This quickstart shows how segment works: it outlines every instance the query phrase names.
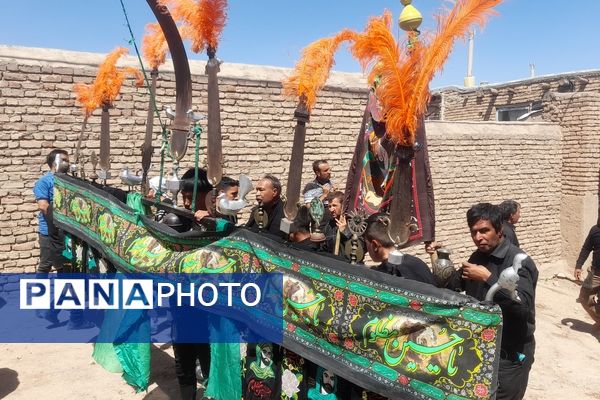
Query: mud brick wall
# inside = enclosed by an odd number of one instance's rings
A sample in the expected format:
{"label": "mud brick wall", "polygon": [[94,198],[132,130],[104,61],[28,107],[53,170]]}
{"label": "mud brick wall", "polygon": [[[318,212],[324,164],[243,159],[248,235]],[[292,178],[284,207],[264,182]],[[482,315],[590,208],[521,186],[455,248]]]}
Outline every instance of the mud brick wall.
{"label": "mud brick wall", "polygon": [[[514,123],[436,122],[427,122],[427,131],[431,168],[435,191],[436,215],[436,238],[453,251],[452,260],[464,262],[474,249],[466,222],[466,213],[469,207],[478,202],[489,202],[497,204],[503,200],[511,198],[518,199],[522,207],[522,217],[517,227],[517,234],[522,248],[533,257],[538,265],[559,260],[561,256],[560,216],[561,152],[561,133],[557,126],[546,123],[526,124]],[[424,255],[420,247],[419,254]]]}
{"label": "mud brick wall", "polygon": [[[0,271],[34,271],[38,255],[36,205],[31,191],[36,179],[46,172],[45,157],[52,148],[65,148],[73,157],[84,115],[75,101],[73,83],[91,83],[105,55],[98,54],[0,46],[0,134],[3,139],[0,144]],[[285,186],[295,123],[293,116],[296,103],[282,96],[281,81],[290,71],[283,68],[225,64],[219,75],[225,174],[235,177],[242,173],[248,174],[255,182],[264,174],[270,173],[280,177]],[[303,177],[306,182],[314,178],[311,161],[324,158],[330,161],[338,186],[343,187],[366,102],[366,86],[358,74],[334,73],[312,113],[307,132]],[[111,111],[111,184],[121,185],[117,178],[122,168],[127,166],[135,172],[141,169],[141,148],[144,138],[149,96],[144,88],[137,88],[132,80],[127,80]],[[157,89],[157,102],[163,124],[169,123],[162,108],[175,106],[175,79],[170,64],[161,69]],[[204,73],[205,61],[191,61],[190,65],[193,77],[193,109],[206,114],[206,77]],[[88,121],[82,153],[87,160],[92,151],[99,155],[100,110],[96,110]],[[160,121],[155,117],[155,134],[152,176],[159,174]],[[180,175],[193,165],[194,144],[190,141],[187,154],[181,162]],[[200,165],[205,164],[206,138],[204,133],[201,138]],[[138,66],[136,58],[124,58],[122,65]],[[172,164],[168,158],[164,170],[170,173]],[[88,161],[84,166],[87,173],[92,171]],[[202,121],[202,127],[206,129],[206,121]]]}
{"label": "mud brick wall", "polygon": [[[438,238],[454,251],[457,262],[465,258],[472,249],[464,216],[468,207],[476,201],[498,202],[509,197],[519,199],[523,205],[523,222],[517,227],[520,239],[539,264],[560,258],[560,206],[562,154],[560,129],[550,124],[485,124],[428,122],[428,133],[436,196]],[[73,155],[83,116],[75,101],[73,83],[91,83],[104,55],[97,54],[0,46],[0,134],[4,140],[0,141],[0,271],[11,272],[34,271],[38,256],[36,207],[31,190],[35,181],[47,168],[44,164],[45,155],[54,147],[66,148]],[[255,181],[266,172],[281,176],[285,186],[295,123],[292,118],[295,104],[282,96],[280,80],[290,71],[282,68],[223,64],[219,75],[225,174],[233,176],[246,172]],[[330,160],[336,184],[342,189],[360,126],[366,98],[365,83],[359,75],[334,73],[320,96],[308,126],[303,178],[306,183],[313,178],[311,162],[323,158]],[[149,97],[143,88],[137,88],[128,79],[111,112],[111,173],[116,177],[124,166],[139,170]],[[194,107],[197,112],[206,112],[206,80],[203,61],[192,61]],[[171,68],[165,66],[160,73],[157,92],[158,108],[175,105],[175,83]],[[89,119],[82,153],[85,158],[99,150],[100,110]],[[159,163],[160,133],[159,120],[155,118],[155,149],[152,174],[157,174]],[[188,153],[181,164],[183,170],[193,165],[193,142],[189,143]],[[201,139],[200,163],[204,163],[205,135]],[[426,257],[419,246],[408,251]],[[123,65],[136,65],[134,58],[127,58]],[[533,245],[537,241],[548,243],[543,249]],[[86,172],[90,173],[90,164],[85,163]],[[110,183],[121,185],[116,178]]]}
{"label": "mud brick wall", "polygon": [[571,91],[575,93],[597,93],[600,89],[600,71],[587,71],[576,73],[570,73],[548,76],[542,76],[535,78],[481,86],[475,88],[463,89],[452,87],[437,90],[432,100],[434,104],[440,106],[440,111],[432,115],[432,119],[437,115],[441,120],[452,121],[497,121],[497,108],[527,106],[535,101],[550,102],[554,101],[554,94],[564,91]]}
{"label": "mud brick wall", "polygon": [[436,95],[432,100],[432,108],[441,110],[430,117],[448,121],[496,121],[498,108],[523,106],[528,107],[534,102],[540,102],[542,111],[533,118],[538,121],[553,122],[561,128],[563,138],[561,144],[563,151],[563,158],[561,186],[561,205],[560,209],[563,255],[569,265],[573,267],[582,244],[591,226],[596,223],[598,215],[598,198],[600,171],[600,118],[600,71],[596,70],[561,74],[490,85],[469,89],[447,88],[436,91]]}
{"label": "mud brick wall", "polygon": [[[561,211],[561,223],[563,242],[563,254],[570,266],[574,267],[577,258],[582,244],[588,234],[590,227],[596,223],[598,215],[598,198],[600,171],[600,93],[575,92],[577,93],[557,93],[552,96],[552,100],[544,105],[544,117],[548,120],[561,126],[563,137],[562,145],[563,151]],[[591,263],[591,255],[586,263]]]}

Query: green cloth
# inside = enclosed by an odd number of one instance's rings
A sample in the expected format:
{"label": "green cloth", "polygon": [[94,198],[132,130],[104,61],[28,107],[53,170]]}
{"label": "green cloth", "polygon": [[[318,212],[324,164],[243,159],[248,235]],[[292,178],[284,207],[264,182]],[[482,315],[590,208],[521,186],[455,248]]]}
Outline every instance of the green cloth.
{"label": "green cloth", "polygon": [[110,372],[115,373],[122,373],[123,369],[120,362],[115,349],[112,343],[95,343],[93,352],[92,356],[96,363],[100,365],[105,369]]}
{"label": "green cloth", "polygon": [[135,192],[128,192],[127,197],[126,204],[136,212],[142,215],[146,215],[146,208],[143,204],[142,201],[143,197],[141,193]]}
{"label": "green cloth", "polygon": [[[98,338],[98,342],[94,347],[93,357],[96,362],[108,371],[122,374],[124,380],[135,388],[136,392],[140,392],[146,390],[149,384],[151,352],[149,319],[143,315],[144,310],[133,310],[112,309],[105,310],[103,323]],[[148,338],[144,343],[127,343],[128,331],[132,336],[128,337]],[[124,343],[102,343],[106,338],[123,338]]]}
{"label": "green cloth", "polygon": [[[239,343],[211,343],[211,361],[208,385],[206,390],[204,396],[220,400],[240,399],[242,396],[241,362],[240,347]],[[226,318],[219,318],[220,322],[218,327],[210,326],[211,336],[219,332],[219,336],[226,337],[231,335],[225,332],[235,332],[235,326]]]}

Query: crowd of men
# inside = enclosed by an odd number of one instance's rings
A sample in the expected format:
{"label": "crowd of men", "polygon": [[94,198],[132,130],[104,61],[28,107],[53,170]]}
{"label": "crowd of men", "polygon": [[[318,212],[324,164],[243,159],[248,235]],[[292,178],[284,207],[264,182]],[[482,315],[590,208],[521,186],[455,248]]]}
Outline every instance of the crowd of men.
{"label": "crowd of men", "polygon": [[[331,253],[343,258],[343,249],[352,236],[344,212],[343,193],[337,190],[331,179],[331,168],[325,159],[313,163],[315,179],[304,187],[303,194],[305,200],[291,226],[290,232],[283,233],[281,227],[284,211],[281,181],[269,173],[260,179],[255,187],[257,204],[244,227],[292,243],[297,247],[307,251]],[[512,266],[514,255],[521,253],[515,227],[520,217],[520,205],[511,199],[497,205],[482,203],[471,206],[466,214],[466,221],[476,248],[468,260],[461,265],[447,282],[446,287],[466,294],[482,301],[503,270]],[[504,291],[498,291],[493,300],[503,311],[503,334],[501,344],[498,388],[496,394],[496,399],[523,399],[535,352],[535,294],[538,272],[533,260],[528,256],[519,270],[518,294],[521,301],[516,301]],[[400,264],[389,261],[390,255],[394,250],[394,243],[388,234],[389,216],[384,213],[376,213],[368,217],[366,232],[357,244],[376,265],[371,268],[379,272],[435,285],[431,267],[413,255],[405,253]],[[39,208],[39,232],[40,254],[39,273],[46,274],[53,268],[59,272],[63,270],[61,234],[52,224],[53,178],[55,172],[65,172],[68,165],[68,153],[63,150],[53,150],[47,157],[48,173],[41,177],[35,185],[34,192]],[[196,394],[198,377],[208,378],[211,353],[207,345],[177,344],[175,348],[176,369],[183,399],[193,399]],[[577,261],[574,274],[580,280],[582,267],[589,254],[593,252],[592,268],[580,292],[581,305],[600,327],[600,310],[596,300],[600,289],[600,223],[592,228]],[[214,192],[203,169],[190,169],[182,176],[181,196],[183,208],[194,210],[194,223],[199,223],[209,215],[210,194]],[[335,394],[339,381],[333,381],[329,371],[320,369],[318,391],[320,395]],[[239,182],[233,179],[224,178],[217,188],[218,196],[233,200],[237,198]],[[311,215],[309,204],[317,197],[325,204],[325,216],[317,228]],[[272,360],[261,352],[269,350],[272,356],[273,346],[258,347],[253,372],[257,374]],[[316,243],[311,235],[318,228],[323,231],[324,239]],[[435,242],[426,243],[426,251],[433,254],[441,245]],[[73,321],[72,329],[86,328],[80,321]],[[238,219],[224,216],[232,224],[238,224]],[[56,320],[56,315],[40,315],[51,320]],[[368,268],[360,262],[355,268]],[[196,202],[192,208],[194,189]]]}

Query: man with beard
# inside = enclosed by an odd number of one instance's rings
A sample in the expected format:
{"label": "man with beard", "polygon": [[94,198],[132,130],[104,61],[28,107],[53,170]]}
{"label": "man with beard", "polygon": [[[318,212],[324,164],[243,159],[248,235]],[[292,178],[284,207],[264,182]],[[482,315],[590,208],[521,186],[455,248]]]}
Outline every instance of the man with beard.
{"label": "man with beard", "polygon": [[334,188],[331,179],[331,168],[326,160],[318,160],[312,163],[312,167],[315,174],[315,179],[307,184],[302,192],[305,193],[312,189],[316,187],[320,187],[324,190],[320,198],[324,203],[327,208],[327,198],[330,192],[332,192]]}
{"label": "man with beard", "polygon": [[[328,198],[328,206],[331,217],[323,229],[326,239],[324,246],[324,250],[331,253],[335,253],[337,246],[338,254],[342,252],[347,241],[351,238],[352,234],[348,228],[346,218],[343,212],[343,205],[344,193],[339,191],[331,193]],[[359,245],[363,247],[363,243],[359,241]]]}
{"label": "man with beard", "polygon": [[269,343],[256,344],[256,358],[246,365],[243,387],[243,400],[251,400],[278,399],[280,391],[280,378],[279,369],[273,359],[274,356],[273,345]]}
{"label": "man with beard", "polygon": [[282,186],[278,178],[272,175],[267,174],[259,181],[256,190],[256,199],[259,204],[252,209],[250,218],[245,227],[255,231],[259,229],[259,225],[256,220],[261,215],[267,216],[267,221],[261,228],[270,233],[279,236],[283,236],[280,228],[282,219],[284,215],[284,205],[281,200]]}
{"label": "man with beard", "polygon": [[[534,360],[535,342],[534,338],[535,324],[535,291],[539,272],[529,256],[518,271],[519,277],[517,291],[521,301],[515,301],[503,290],[498,291],[492,300],[501,307],[503,318],[503,326],[498,381],[497,400],[519,400],[523,398],[526,390],[530,370]],[[473,241],[477,248],[468,261],[463,263],[463,267],[455,273],[449,287],[458,291],[464,291],[469,295],[483,302],[490,287],[496,283],[502,271],[507,268],[511,268],[516,255],[523,252],[502,236],[502,214],[499,207],[488,203],[480,203],[471,207],[467,213],[467,221]]]}
{"label": "man with beard", "polygon": [[342,398],[337,396],[337,391],[338,387],[337,382],[337,376],[333,374],[330,370],[325,369],[321,367],[318,367],[317,370],[315,387],[308,389],[308,400],[341,400]]}

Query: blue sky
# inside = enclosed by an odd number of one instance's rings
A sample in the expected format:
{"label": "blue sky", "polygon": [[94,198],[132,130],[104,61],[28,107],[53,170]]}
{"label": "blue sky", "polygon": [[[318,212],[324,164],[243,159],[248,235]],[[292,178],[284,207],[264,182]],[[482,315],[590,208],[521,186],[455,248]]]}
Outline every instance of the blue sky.
{"label": "blue sky", "polygon": [[[474,74],[477,81],[498,82],[529,77],[529,62],[535,63],[537,75],[600,68],[600,0],[507,0],[497,8],[500,15],[492,18],[483,32],[477,32],[475,44]],[[397,19],[402,7],[399,0],[304,0],[300,1],[276,0],[229,0],[229,22],[225,28],[218,54],[225,62],[255,64],[291,67],[296,62],[303,47],[314,40],[334,33],[345,27],[362,30],[369,16],[378,15],[389,8]],[[119,0],[21,0],[3,2],[0,29],[0,44],[55,48],[106,53],[118,45],[128,47],[129,34],[126,27]],[[435,79],[431,87],[462,85],[466,69],[466,45],[459,42],[444,69]],[[155,20],[145,0],[124,0],[138,44],[143,34],[145,24]],[[413,4],[420,10],[425,18],[421,29],[434,29],[432,14],[451,2],[442,0],[414,0]],[[344,47],[337,55],[335,70],[359,72],[360,68]],[[190,58],[206,58],[192,54]]]}

